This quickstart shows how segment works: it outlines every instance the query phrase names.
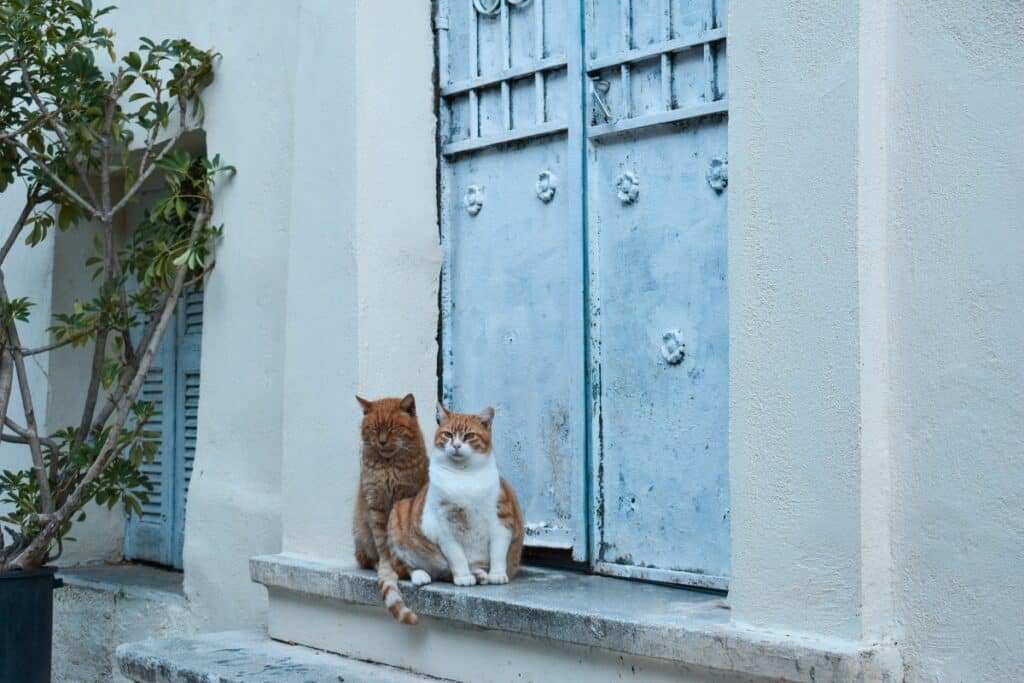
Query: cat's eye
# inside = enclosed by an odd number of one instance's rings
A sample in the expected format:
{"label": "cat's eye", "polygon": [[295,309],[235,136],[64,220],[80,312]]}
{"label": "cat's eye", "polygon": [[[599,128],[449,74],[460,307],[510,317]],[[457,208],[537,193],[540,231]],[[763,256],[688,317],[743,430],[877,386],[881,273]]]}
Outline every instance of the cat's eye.
{"label": "cat's eye", "polygon": [[464,435],[464,440],[467,440],[474,439],[478,436],[473,432],[469,432]]}
{"label": "cat's eye", "polygon": [[443,433],[442,431],[442,436],[447,439],[451,439],[453,435],[452,434],[451,432],[445,431]]}

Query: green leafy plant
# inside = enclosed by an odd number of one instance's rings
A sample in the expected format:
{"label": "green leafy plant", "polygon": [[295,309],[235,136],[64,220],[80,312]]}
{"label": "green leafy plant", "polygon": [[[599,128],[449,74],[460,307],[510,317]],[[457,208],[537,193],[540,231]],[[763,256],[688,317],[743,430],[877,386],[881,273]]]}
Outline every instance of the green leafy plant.
{"label": "green leafy plant", "polygon": [[[138,515],[152,487],[138,466],[154,457],[157,437],[143,427],[156,408],[137,398],[183,291],[205,277],[213,267],[212,251],[223,230],[211,223],[214,181],[235,171],[218,158],[181,150],[184,135],[201,127],[204,113],[202,95],[213,80],[216,52],[199,49],[184,39],[157,41],[141,38],[137,50],[116,55],[112,31],[100,22],[112,7],[95,8],[89,0],[5,0],[0,6],[0,193],[24,193],[24,207],[0,245],[0,441],[26,445],[32,457],[29,469],[0,471],[0,499],[10,511],[0,518],[0,571],[33,568],[59,557],[74,521],[84,519],[83,506],[92,501],[112,507],[119,503]],[[6,291],[3,265],[19,238],[34,247],[56,232],[95,225],[96,239],[82,260],[97,282],[96,294],[53,316],[50,344],[32,349],[23,345],[18,328],[30,320],[33,301]],[[79,422],[47,435],[39,431],[25,360],[66,346],[91,348],[90,373]],[[115,239],[114,221],[146,187],[161,179],[163,191],[126,239]],[[21,398],[21,415],[9,415],[15,388]]]}

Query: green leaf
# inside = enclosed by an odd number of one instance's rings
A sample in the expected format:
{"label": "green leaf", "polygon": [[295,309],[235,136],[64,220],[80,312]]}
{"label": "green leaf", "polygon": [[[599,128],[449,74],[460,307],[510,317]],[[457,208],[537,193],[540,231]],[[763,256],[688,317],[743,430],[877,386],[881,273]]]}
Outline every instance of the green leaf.
{"label": "green leaf", "polygon": [[65,204],[60,206],[57,220],[58,226],[61,230],[65,230],[73,224],[77,217],[77,212],[73,206],[69,204]]}

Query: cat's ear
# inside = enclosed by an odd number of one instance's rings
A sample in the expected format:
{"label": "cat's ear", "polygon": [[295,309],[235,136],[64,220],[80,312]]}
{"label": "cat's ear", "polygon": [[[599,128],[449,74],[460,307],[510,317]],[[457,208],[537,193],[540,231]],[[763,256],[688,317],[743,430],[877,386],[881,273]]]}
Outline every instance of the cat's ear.
{"label": "cat's ear", "polygon": [[402,410],[412,416],[416,416],[415,400],[413,394],[409,393],[401,400],[400,407]]}
{"label": "cat's ear", "polygon": [[436,419],[439,425],[445,418],[449,417],[449,412],[440,401],[439,403],[438,401],[436,415]]}
{"label": "cat's ear", "polygon": [[357,395],[356,394],[356,399],[362,408],[364,416],[369,413],[373,405],[372,401],[367,400]]}
{"label": "cat's ear", "polygon": [[492,424],[495,413],[494,409],[488,405],[478,416],[478,418],[485,428],[490,429]]}

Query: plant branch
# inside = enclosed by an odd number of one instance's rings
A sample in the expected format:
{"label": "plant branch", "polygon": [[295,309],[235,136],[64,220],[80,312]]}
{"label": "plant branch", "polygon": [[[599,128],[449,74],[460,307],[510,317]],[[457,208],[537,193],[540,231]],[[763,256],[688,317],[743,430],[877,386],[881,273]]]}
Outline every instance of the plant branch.
{"label": "plant branch", "polygon": [[61,348],[68,345],[72,344],[88,334],[89,332],[74,335],[66,338],[60,341],[54,342],[40,347],[21,349],[22,355],[28,357],[45,353]]}
{"label": "plant branch", "polygon": [[102,313],[96,329],[95,345],[90,372],[90,378],[81,419],[76,435],[76,440],[81,441],[86,437],[92,424],[99,392],[101,376],[104,362],[106,357],[106,348],[109,329],[106,313]]}
{"label": "plant branch", "polygon": [[47,120],[48,116],[47,114],[41,114],[28,121],[18,128],[14,130],[4,133],[0,133],[0,143],[22,135],[36,127]]}
{"label": "plant branch", "polygon": [[135,363],[135,350],[132,341],[128,323],[130,320],[130,309],[125,282],[124,273],[115,254],[114,261],[115,276],[119,278],[118,291],[118,302],[123,319],[124,325],[120,330],[123,348],[124,359],[127,366],[134,367]]}
{"label": "plant branch", "polygon": [[140,172],[134,184],[127,190],[122,198],[111,209],[111,213],[116,213],[124,207],[139,190],[157,168],[155,162],[170,151],[187,130],[183,124],[176,133],[162,146],[157,154],[152,154],[155,144],[148,144],[143,153],[143,159],[140,165]]}
{"label": "plant branch", "polygon": [[[131,382],[125,377],[114,390],[107,395],[107,400],[94,419],[94,428],[102,429],[113,413],[128,390]],[[155,332],[160,316],[154,310],[137,347],[140,351],[147,347]],[[169,293],[164,297],[158,310],[163,311],[169,297]],[[130,376],[134,377],[134,372],[137,368],[138,356],[136,352],[135,357],[136,363],[130,368],[132,372]]]}
{"label": "plant branch", "polygon": [[53,171],[23,142],[17,139],[5,139],[0,142],[17,147],[26,156],[46,175],[51,179],[60,190],[86,210],[89,215],[97,219],[102,221],[103,217],[99,210],[92,205],[73,189]]}
{"label": "plant branch", "polygon": [[[3,423],[5,427],[15,434],[14,438],[18,441],[13,441],[9,434],[4,436],[5,440],[9,440],[13,442],[28,444],[32,437],[31,432],[26,428],[17,424],[9,417],[5,417]],[[60,445],[57,441],[47,437],[40,436],[38,439],[40,444],[54,450],[59,449]]]}
{"label": "plant branch", "polygon": [[[116,255],[114,251],[111,203],[111,147],[112,123],[117,104],[117,97],[123,70],[117,76],[106,101],[101,139],[101,167],[100,176],[105,282],[104,287],[108,286],[115,277]],[[102,311],[96,331],[95,344],[90,376],[85,403],[76,436],[77,441],[84,440],[92,425],[100,387],[101,376],[106,355],[106,349],[110,328],[109,313]]]}
{"label": "plant branch", "polygon": [[0,265],[2,265],[18,238],[32,212],[41,200],[41,188],[37,185],[33,185],[28,191],[24,208],[12,227],[10,234],[2,246],[0,246]]}
{"label": "plant branch", "polygon": [[8,407],[13,385],[14,366],[12,357],[4,345],[0,344],[0,425],[4,424],[7,418]]}
{"label": "plant branch", "polygon": [[64,131],[63,121],[58,122],[54,120],[58,116],[59,108],[51,112],[45,105],[32,84],[29,74],[22,59],[19,63],[21,68],[22,82],[40,111],[44,120],[49,123],[51,128],[58,137],[77,172],[80,180],[85,187],[93,203],[98,203],[94,190],[88,181],[88,175],[80,159],[73,156],[73,149]]}
{"label": "plant branch", "polygon": [[185,283],[185,290],[201,282],[214,270],[215,262],[213,262],[205,268],[196,276]]}
{"label": "plant branch", "polygon": [[[7,326],[7,337],[12,347],[8,351],[12,357],[15,369],[27,427],[29,446],[40,494],[41,506],[46,514],[53,511],[53,502],[44,462],[42,456],[31,391],[23,356],[20,350],[21,344],[16,324],[12,319]],[[3,279],[3,273],[0,271],[0,301],[7,302],[9,299]]]}

